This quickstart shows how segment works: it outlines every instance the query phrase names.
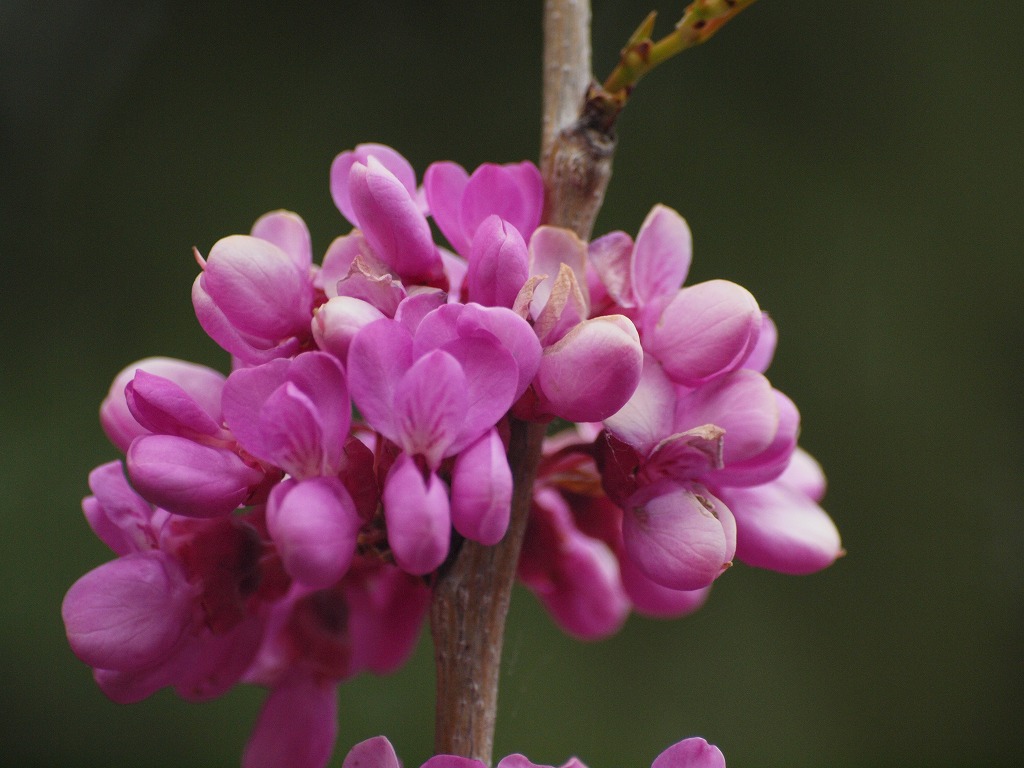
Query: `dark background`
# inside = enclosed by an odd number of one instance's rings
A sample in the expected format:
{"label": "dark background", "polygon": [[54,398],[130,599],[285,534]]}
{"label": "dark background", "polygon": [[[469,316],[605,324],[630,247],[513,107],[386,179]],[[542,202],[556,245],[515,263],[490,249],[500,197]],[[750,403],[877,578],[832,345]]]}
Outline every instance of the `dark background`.
{"label": "dark background", "polygon": [[[1024,762],[1022,691],[1022,315],[1022,4],[941,2],[835,3],[766,0],[750,8],[706,46],[683,55],[646,78],[622,119],[615,173],[596,232],[636,230],[652,204],[663,201],[686,215],[695,235],[692,281],[724,276],[748,287],[777,320],[782,338],[771,377],[803,410],[803,444],[821,460],[831,479],[826,502],[850,555],[822,574],[797,579],[737,566],[720,580],[706,608],[676,623],[634,619],[613,640],[583,645],[561,636],[524,591],[514,597],[496,749],[558,764],[575,752],[593,767],[645,766],[666,744],[697,733],[722,746],[731,768],[746,766],[1013,766]],[[466,165],[537,157],[539,135],[541,2],[380,2],[200,4],[168,2],[7,2],[0,4],[0,248],[3,260],[2,462],[0,469],[0,763],[4,766],[236,766],[262,693],[243,688],[212,704],[186,705],[165,692],[130,708],[109,704],[65,645],[58,606],[69,584],[110,555],[88,530],[78,509],[90,468],[117,456],[98,426],[96,410],[113,376],[126,364],[151,353],[187,358],[225,369],[228,359],[199,329],[191,309],[192,255],[277,207],[299,211],[310,225],[317,255],[347,227],[328,196],[328,168],[335,154],[362,141],[384,141],[405,154],[420,173],[436,158]],[[385,732],[413,768],[430,754],[433,686],[429,644],[423,641],[412,664],[391,679],[361,678],[342,689],[338,764],[352,743]],[[631,30],[652,6],[647,0],[594,0],[595,70],[604,76]],[[658,2],[660,33],[669,30],[684,3]]]}

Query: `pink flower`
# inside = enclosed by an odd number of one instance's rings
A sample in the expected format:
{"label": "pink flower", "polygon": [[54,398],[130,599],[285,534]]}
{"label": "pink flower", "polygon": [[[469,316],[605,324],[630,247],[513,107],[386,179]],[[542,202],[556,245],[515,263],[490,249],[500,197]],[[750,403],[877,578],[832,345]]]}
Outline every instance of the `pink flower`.
{"label": "pink flower", "polygon": [[[707,743],[704,739],[695,737],[678,742],[661,753],[654,761],[651,768],[725,768],[724,756],[718,748]],[[344,759],[343,768],[400,768],[400,763],[392,745],[384,736],[378,736],[355,745]],[[436,755],[425,762],[421,768],[484,768],[484,764],[480,761],[451,755]],[[553,768],[533,763],[521,754],[512,754],[500,760],[495,768]],[[560,768],[587,768],[576,758],[571,758]]]}

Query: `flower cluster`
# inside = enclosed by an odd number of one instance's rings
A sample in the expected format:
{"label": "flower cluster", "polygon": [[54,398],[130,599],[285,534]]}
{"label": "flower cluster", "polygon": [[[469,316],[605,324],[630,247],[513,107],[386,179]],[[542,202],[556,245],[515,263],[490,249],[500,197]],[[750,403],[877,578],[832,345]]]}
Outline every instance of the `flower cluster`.
{"label": "flower cluster", "polygon": [[[299,216],[279,210],[259,218],[248,235],[226,236],[203,255],[191,295],[199,323],[233,359],[230,376],[176,359],[150,358],[131,365],[116,378],[101,408],[101,425],[126,458],[95,469],[83,508],[93,530],[118,556],[75,582],[62,608],[70,645],[110,697],[134,702],[167,685],[188,699],[206,699],[244,681],[271,688],[245,754],[246,767],[318,768],[329,760],[336,734],[335,687],[360,671],[389,672],[408,657],[429,604],[431,578],[462,539],[495,545],[508,528],[513,487],[506,451],[511,419],[566,425],[549,440],[536,485],[519,574],[561,626],[578,637],[595,638],[616,631],[631,608],[659,616],[692,611],[735,556],[753,565],[796,574],[823,568],[841,554],[838,533],[818,505],[825,482],[815,462],[796,448],[798,412],[764,377],[775,344],[775,328],[747,290],[722,280],[681,288],[690,262],[690,233],[680,215],[659,205],[650,213],[635,241],[618,231],[587,244],[569,230],[541,225],[543,183],[533,164],[483,165],[471,174],[452,162],[431,164],[419,186],[410,163],[389,147],[367,143],[336,157],[331,170],[331,194],[354,230],[332,241],[320,265],[313,264],[310,232]],[[661,756],[657,768],[719,764]],[[351,758],[353,765],[391,765],[392,758]],[[453,250],[433,242],[431,218]],[[505,768],[533,765],[514,756]]]}
{"label": "flower cluster", "polygon": [[[653,762],[651,768],[725,768],[724,756],[716,746],[708,744],[704,739],[694,737],[674,744],[660,754]],[[401,764],[390,742],[383,735],[357,744],[349,751],[342,768],[400,768]],[[487,768],[481,761],[450,755],[436,755],[424,762],[421,768]],[[521,754],[513,754],[498,761],[497,768],[554,768],[535,764]],[[572,758],[560,768],[587,768],[576,758]]]}

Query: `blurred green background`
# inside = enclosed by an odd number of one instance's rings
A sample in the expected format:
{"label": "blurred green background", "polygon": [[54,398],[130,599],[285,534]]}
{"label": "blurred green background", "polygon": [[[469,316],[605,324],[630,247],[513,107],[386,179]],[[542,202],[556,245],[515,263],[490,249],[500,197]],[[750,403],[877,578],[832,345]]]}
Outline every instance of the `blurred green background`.
{"label": "blurred green background", "polygon": [[[730,766],[1014,766],[1024,764],[1024,519],[1022,507],[1022,259],[1024,179],[1021,2],[835,3],[765,0],[745,12],[715,39],[648,76],[621,121],[615,173],[596,232],[635,230],[658,200],[684,213],[695,235],[692,281],[722,276],[748,286],[781,327],[781,342],[771,377],[803,410],[803,444],[821,460],[831,479],[826,502],[850,554],[825,573],[797,579],[737,566],[720,580],[707,607],[690,619],[664,623],[634,618],[616,638],[583,646],[559,634],[526,592],[516,593],[509,633],[496,749],[557,763],[576,753],[593,767],[644,766],[668,743],[698,733],[723,747]],[[466,165],[537,157],[539,132],[540,2],[378,2],[199,4],[151,0],[130,3],[5,1],[0,6],[0,253],[3,259],[2,453],[0,535],[0,766],[236,766],[262,693],[241,689],[212,704],[186,705],[165,692],[130,708],[108,703],[66,646],[58,610],[63,593],[77,577],[109,557],[79,514],[89,469],[115,457],[95,414],[114,374],[137,358],[160,353],[226,368],[226,355],[204,336],[191,311],[192,245],[204,250],[274,207],[299,211],[310,225],[317,253],[348,227],[331,203],[326,174],[335,154],[362,141],[383,141],[405,153],[420,173],[436,158]],[[433,687],[429,645],[423,641],[412,664],[391,679],[362,678],[342,689],[339,748],[333,766],[354,742],[385,732],[409,766],[430,754]],[[666,32],[685,3],[594,0],[595,70],[607,74],[625,37],[653,6]]]}

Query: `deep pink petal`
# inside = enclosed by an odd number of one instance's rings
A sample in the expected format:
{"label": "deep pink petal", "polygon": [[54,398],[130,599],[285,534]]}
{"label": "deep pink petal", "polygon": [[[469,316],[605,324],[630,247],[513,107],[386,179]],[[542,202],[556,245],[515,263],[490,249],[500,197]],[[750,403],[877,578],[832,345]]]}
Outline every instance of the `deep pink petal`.
{"label": "deep pink petal", "polygon": [[368,425],[394,442],[399,442],[399,432],[394,413],[395,390],[405,373],[413,366],[413,338],[402,325],[392,320],[381,320],[364,327],[354,338],[350,346],[346,369],[352,398]]}
{"label": "deep pink petal", "polygon": [[375,254],[404,278],[426,283],[442,274],[440,255],[432,239],[430,229],[425,217],[408,189],[383,165],[371,155],[366,164],[354,163],[349,174],[349,186],[352,204],[360,223],[360,228]]}
{"label": "deep pink petal", "polygon": [[243,768],[324,768],[330,759],[337,733],[337,697],[336,684],[296,673],[271,690],[261,709],[253,731],[244,752],[242,763]]}
{"label": "deep pink petal", "polygon": [[690,230],[684,219],[675,210],[659,204],[654,206],[646,218],[639,231],[634,249],[631,274],[633,290],[639,305],[646,305],[655,299],[675,292],[682,284],[689,270],[692,253],[692,242]]}
{"label": "deep pink petal", "polygon": [[406,327],[410,333],[415,334],[420,323],[426,316],[435,310],[447,304],[447,297],[445,292],[437,289],[425,289],[403,299],[397,308],[393,318]]}
{"label": "deep pink petal", "polygon": [[683,486],[661,483],[643,488],[628,501],[623,520],[623,540],[626,553],[646,576],[656,583],[672,589],[685,590],[701,589],[712,583],[729,565],[729,546],[720,508],[725,506],[709,495],[697,495]]}
{"label": "deep pink petal", "polygon": [[467,284],[469,300],[488,306],[512,307],[519,292],[529,276],[527,245],[521,234],[514,226],[495,215],[484,220],[476,230],[468,258]]}
{"label": "deep pink petal", "polygon": [[149,430],[141,426],[130,413],[125,397],[125,388],[140,370],[161,377],[177,384],[213,419],[220,421],[220,400],[225,378],[222,374],[205,366],[165,357],[152,357],[140,360],[126,367],[115,378],[106,397],[100,407],[100,422],[108,438],[124,453],[134,438],[146,434]]}
{"label": "deep pink petal", "polygon": [[337,474],[341,466],[343,450],[351,422],[351,406],[345,374],[341,361],[330,355],[318,352],[309,352],[300,355],[293,359],[287,373],[288,378],[312,403],[317,420],[321,441],[318,452],[321,457],[321,470],[323,474]]}
{"label": "deep pink petal", "polygon": [[695,737],[681,741],[662,752],[654,761],[651,768],[726,768],[724,756],[717,747],[709,744],[702,738]]}
{"label": "deep pink petal", "polygon": [[312,244],[308,228],[300,216],[290,211],[278,210],[263,215],[254,224],[250,232],[252,236],[265,240],[275,245],[288,255],[298,268],[308,272],[312,264]]}
{"label": "deep pink petal", "polygon": [[536,386],[545,403],[544,408],[550,414],[570,421],[583,422],[601,421],[620,410],[634,393],[641,378],[643,355],[636,330],[631,321],[620,315],[598,317],[583,322],[554,345],[545,349],[536,379]]}
{"label": "deep pink petal", "polygon": [[348,753],[341,768],[401,768],[392,744],[383,736],[378,736],[356,744]]}
{"label": "deep pink petal", "polygon": [[460,392],[463,417],[456,436],[445,455],[457,453],[476,440],[488,429],[504,416],[513,403],[519,376],[519,369],[512,355],[495,339],[489,337],[463,338],[449,343],[442,349],[458,361],[465,379],[465,389]]}
{"label": "deep pink petal", "polygon": [[419,575],[431,572],[443,562],[448,552],[451,522],[447,488],[432,472],[426,480],[411,458],[402,453],[392,467],[385,482],[383,501],[389,542],[398,565],[408,573]]}
{"label": "deep pink petal", "polygon": [[394,415],[399,445],[410,455],[423,455],[431,469],[436,469],[444,457],[459,449],[452,446],[462,433],[468,412],[473,412],[470,385],[459,363],[452,355],[440,350],[434,350],[416,361],[403,377],[395,389],[394,400]]}
{"label": "deep pink petal", "polygon": [[704,604],[710,592],[710,587],[690,591],[670,589],[654,582],[644,574],[630,558],[626,557],[620,563],[623,586],[636,612],[644,615],[661,618],[678,618],[694,612]]}
{"label": "deep pink petal", "polygon": [[465,231],[462,221],[462,198],[469,180],[467,172],[455,162],[434,162],[427,169],[424,175],[423,187],[431,214],[444,236],[455,250],[464,256],[468,256],[470,252],[470,240],[475,230]]}
{"label": "deep pink petal", "polygon": [[151,524],[153,513],[152,507],[129,486],[120,460],[96,467],[89,475],[89,486],[95,495],[83,500],[83,510],[90,526],[101,540],[119,555],[156,548],[156,536]]}
{"label": "deep pink petal", "polygon": [[496,544],[504,535],[509,523],[513,485],[512,478],[504,446],[496,430],[492,428],[489,432],[458,454],[452,473],[451,504],[452,522],[456,530],[467,538],[486,545]]}
{"label": "deep pink petal", "polygon": [[435,755],[428,759],[420,768],[486,768],[484,763],[474,759],[450,755]]}
{"label": "deep pink petal", "polygon": [[96,668],[135,672],[156,664],[170,655],[191,622],[193,594],[181,565],[170,555],[156,550],[132,554],[100,566],[83,576],[70,589],[63,600],[62,613],[69,642],[76,655],[87,664]]}
{"label": "deep pink petal", "polygon": [[285,383],[290,360],[278,359],[261,365],[247,368],[239,368],[232,372],[224,386],[222,402],[225,422],[240,445],[248,452],[257,455],[263,453],[263,438],[259,424],[261,410],[271,394]]}
{"label": "deep pink petal", "polygon": [[470,177],[462,196],[461,209],[461,222],[464,233],[474,233],[482,222],[490,215],[496,214],[513,225],[527,240],[540,223],[543,204],[543,181],[537,168],[531,162],[501,166],[487,163],[477,168]]}
{"label": "deep pink petal", "polygon": [[756,344],[743,364],[743,368],[748,368],[763,373],[768,369],[773,359],[778,339],[777,327],[767,312],[763,312],[760,332]]}
{"label": "deep pink petal", "polygon": [[313,589],[327,588],[340,579],[348,569],[355,551],[357,534],[362,521],[349,494],[340,480],[335,477],[322,477],[297,482],[289,481],[276,487],[271,494],[267,508],[267,522],[268,530],[281,556],[286,571],[300,583]]}
{"label": "deep pink petal", "polygon": [[385,145],[373,143],[365,143],[356,146],[354,150],[347,151],[338,155],[333,162],[330,173],[330,189],[335,203],[343,215],[355,226],[360,226],[356,211],[352,203],[349,184],[350,170],[356,162],[366,165],[371,157],[385,167],[405,188],[411,197],[416,197],[415,172],[406,159],[394,149]]}
{"label": "deep pink petal", "polygon": [[194,517],[211,517],[229,514],[247,499],[252,489],[265,478],[262,472],[244,463],[238,455],[228,450],[201,445],[181,437],[158,435],[140,437],[132,443],[127,455],[128,473],[135,488],[150,503],[174,513]]}
{"label": "deep pink petal", "polygon": [[137,422],[150,432],[178,435],[191,438],[218,437],[223,434],[218,420],[213,417],[181,387],[168,379],[139,370],[125,389],[125,398],[129,409]]}
{"label": "deep pink petal", "polygon": [[657,357],[672,380],[687,386],[693,386],[739,366],[746,359],[757,340],[762,320],[762,313],[752,295],[739,285],[723,280],[713,280],[680,289],[671,300],[653,325],[644,327],[645,348]]}

